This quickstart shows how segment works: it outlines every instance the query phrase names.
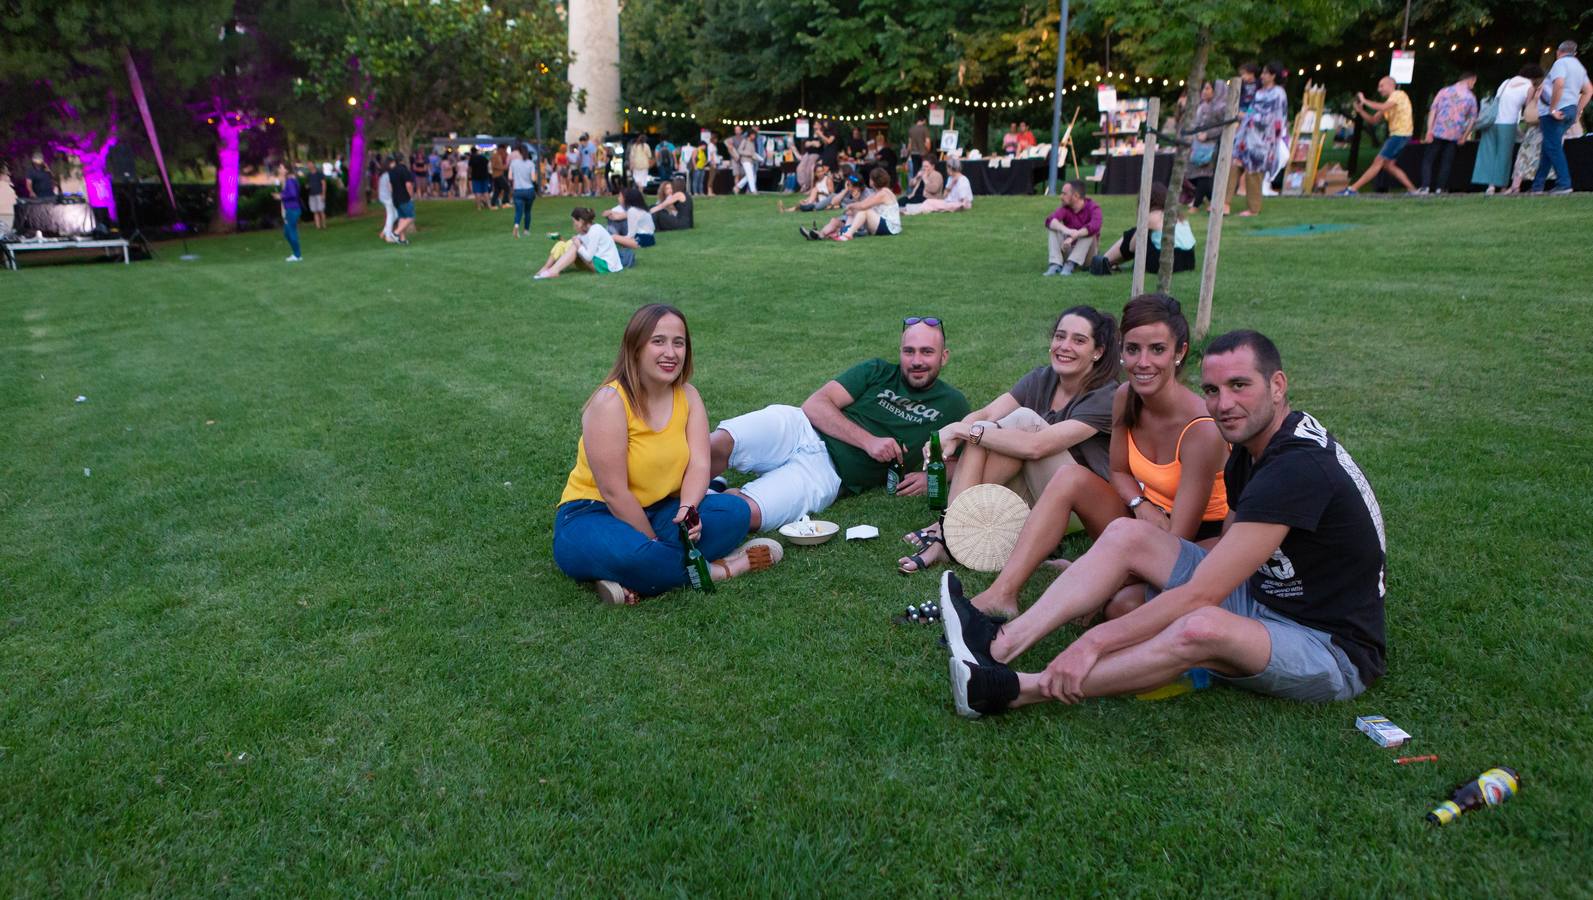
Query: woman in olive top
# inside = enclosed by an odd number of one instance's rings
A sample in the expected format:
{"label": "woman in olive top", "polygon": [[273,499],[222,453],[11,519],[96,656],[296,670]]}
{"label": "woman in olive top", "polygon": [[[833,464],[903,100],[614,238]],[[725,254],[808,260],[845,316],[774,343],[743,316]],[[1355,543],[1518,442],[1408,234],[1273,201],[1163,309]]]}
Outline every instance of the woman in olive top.
{"label": "woman in olive top", "polygon": [[[983,483],[1007,484],[1032,504],[1061,468],[1077,465],[1090,471],[1104,485],[1110,478],[1109,458],[1113,400],[1120,368],[1117,326],[1111,315],[1081,304],[1064,310],[1052,325],[1047,362],[1026,373],[1012,388],[968,415],[939,429],[943,451],[958,454],[947,497],[954,501],[965,489]],[[898,571],[909,575],[948,558],[938,522],[903,537],[916,551],[898,560]]]}
{"label": "woman in olive top", "polygon": [[[1218,537],[1228,512],[1223,470],[1229,451],[1202,399],[1178,379],[1189,349],[1189,326],[1176,299],[1156,292],[1135,297],[1124,308],[1120,322],[1125,383],[1117,389],[1113,404],[1109,478],[1103,480],[1084,466],[1065,466],[1052,478],[1025,523],[1013,553],[996,581],[971,601],[987,613],[1015,616],[1021,587],[1062,538],[1071,514],[1076,512],[1090,535],[1097,536],[1116,518],[1135,517],[1190,541],[1199,542]],[[1143,584],[1125,587],[1106,609],[1108,617],[1119,615],[1143,602]]]}
{"label": "woman in olive top", "polygon": [[706,407],[691,383],[692,351],[684,314],[669,305],[650,304],[638,310],[627,325],[617,361],[605,381],[585,404],[576,464],[568,478],[555,518],[553,557],[562,572],[580,582],[597,582],[598,593],[608,602],[629,604],[687,583],[677,525],[686,524],[692,541],[712,564],[712,576],[718,581],[773,565],[782,556],[779,542],[759,538],[737,547],[749,530],[750,507],[738,495],[706,494],[710,459]]}

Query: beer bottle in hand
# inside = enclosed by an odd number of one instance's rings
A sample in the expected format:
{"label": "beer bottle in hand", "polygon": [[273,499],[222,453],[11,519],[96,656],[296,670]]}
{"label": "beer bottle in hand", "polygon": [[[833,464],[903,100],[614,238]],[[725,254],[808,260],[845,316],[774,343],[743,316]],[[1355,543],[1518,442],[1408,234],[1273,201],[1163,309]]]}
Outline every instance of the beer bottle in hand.
{"label": "beer bottle in hand", "polygon": [[688,581],[692,589],[711,594],[715,589],[710,570],[709,562],[695,546],[690,538],[687,526],[683,523],[677,523],[681,543],[683,547],[683,562]]}
{"label": "beer bottle in hand", "polygon": [[896,495],[899,486],[905,475],[905,464],[906,450],[905,445],[901,445],[902,449],[902,456],[888,464],[886,479],[886,486],[887,494],[892,496]]}
{"label": "beer bottle in hand", "polygon": [[930,509],[942,513],[947,509],[949,488],[946,465],[944,461],[938,431],[931,431],[930,446],[930,458],[925,468],[927,493]]}

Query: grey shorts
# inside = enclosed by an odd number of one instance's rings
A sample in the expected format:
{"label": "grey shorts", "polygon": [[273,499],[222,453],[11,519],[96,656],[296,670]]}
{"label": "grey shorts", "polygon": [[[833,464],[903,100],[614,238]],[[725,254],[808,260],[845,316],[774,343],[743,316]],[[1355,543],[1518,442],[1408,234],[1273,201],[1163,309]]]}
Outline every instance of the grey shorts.
{"label": "grey shorts", "polygon": [[308,208],[313,213],[325,213],[325,194],[308,195]]}
{"label": "grey shorts", "polygon": [[[1355,666],[1332,641],[1328,633],[1306,626],[1279,613],[1253,598],[1247,580],[1222,601],[1221,608],[1231,613],[1261,622],[1270,634],[1271,654],[1266,668],[1259,674],[1242,677],[1213,675],[1237,687],[1282,698],[1310,702],[1348,700],[1362,693],[1364,686]],[[1183,584],[1190,580],[1207,552],[1193,542],[1181,541],[1180,554],[1164,591]],[[1147,589],[1147,597],[1154,597],[1158,591]]]}

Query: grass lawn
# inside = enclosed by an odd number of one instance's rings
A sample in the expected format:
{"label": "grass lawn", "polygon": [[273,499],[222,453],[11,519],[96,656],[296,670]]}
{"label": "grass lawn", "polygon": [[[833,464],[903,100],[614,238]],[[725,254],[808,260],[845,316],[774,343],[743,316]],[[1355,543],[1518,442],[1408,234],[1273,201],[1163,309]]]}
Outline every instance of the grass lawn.
{"label": "grass lawn", "polygon": [[[1388,527],[1389,676],[1353,703],[1310,707],[1219,688],[1157,704],[1114,699],[966,722],[953,715],[936,629],[890,625],[891,616],[934,593],[934,576],[898,577],[899,535],[927,521],[922,501],[868,494],[836,503],[828,518],[880,526],[881,540],[791,549],[777,571],[727,584],[711,599],[679,592],[630,608],[602,607],[551,564],[553,508],[574,457],[580,406],[611,363],[626,317],[643,301],[675,302],[691,317],[700,387],[714,421],[774,402],[793,403],[859,358],[891,355],[903,314],[943,316],[953,356],[943,375],[980,405],[1043,360],[1052,317],[1076,301],[1120,310],[1129,277],[1043,279],[1045,198],[980,198],[973,213],[911,219],[900,239],[809,245],[769,198],[703,200],[695,232],[663,235],[632,273],[531,283],[547,239],[510,240],[510,213],[425,201],[413,247],[384,246],[371,219],[303,232],[305,262],[290,267],[278,233],[202,239],[135,266],[38,263],[0,279],[0,869],[11,894],[571,895],[1582,894],[1593,892],[1593,620],[1588,527],[1593,381],[1585,242],[1593,199],[1276,200],[1259,220],[1228,220],[1214,328],[1259,327],[1281,344],[1295,402],[1336,432],[1374,483]],[[1422,820],[1453,784],[1500,763],[1523,773],[1520,797],[1439,831]],[[1441,762],[1398,767],[1352,725],[1370,712],[1390,716]],[[569,231],[570,198],[537,202],[536,232]],[[1358,226],[1317,236],[1260,237],[1255,229],[1308,223]],[[1074,635],[1066,629],[1022,659],[1039,668]],[[1107,232],[1125,228],[1130,199],[1109,197]],[[1196,275],[1174,283],[1193,314]]]}

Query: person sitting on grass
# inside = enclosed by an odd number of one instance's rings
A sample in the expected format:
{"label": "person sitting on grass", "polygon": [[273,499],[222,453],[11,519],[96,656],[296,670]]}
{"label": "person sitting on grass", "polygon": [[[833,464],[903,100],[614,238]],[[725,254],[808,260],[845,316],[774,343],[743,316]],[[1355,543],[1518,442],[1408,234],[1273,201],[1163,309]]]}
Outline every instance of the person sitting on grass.
{"label": "person sitting on grass", "polygon": [[612,224],[612,235],[616,244],[634,249],[655,246],[656,224],[640,189],[630,185],[621,191],[619,203],[612,209],[605,211],[604,215]]}
{"label": "person sitting on grass", "polygon": [[873,168],[869,174],[871,192],[862,199],[843,206],[844,216],[833,219],[818,233],[816,239],[829,239],[845,242],[857,237],[897,235],[901,232],[900,210],[895,193],[890,188],[891,175],[885,168]]}
{"label": "person sitting on grass", "polygon": [[595,213],[588,207],[576,207],[571,214],[572,226],[575,233],[571,240],[555,242],[544,265],[534,276],[535,280],[554,278],[571,266],[601,274],[616,273],[634,264],[634,252],[630,247],[619,248],[605,227],[595,223]]}
{"label": "person sitting on grass", "polygon": [[1076,268],[1097,255],[1103,216],[1100,206],[1086,196],[1085,185],[1081,179],[1065,181],[1060,192],[1060,205],[1045,220],[1048,243],[1048,266],[1042,274],[1046,276],[1070,276]]}
{"label": "person sitting on grass", "polygon": [[[941,609],[949,648],[953,700],[959,714],[973,718],[1048,699],[1071,704],[1092,697],[1144,692],[1173,683],[1197,667],[1235,686],[1268,695],[1308,702],[1349,700],[1385,674],[1385,532],[1379,504],[1366,477],[1345,449],[1314,416],[1290,408],[1280,355],[1273,342],[1255,331],[1234,331],[1215,339],[1205,352],[1201,384],[1207,410],[1232,448],[1224,474],[1234,502],[1219,541],[1209,551],[1150,522],[1119,520],[1019,618],[999,626],[965,599],[954,575],[943,576]],[[1084,632],[1040,672],[1019,673],[1009,665],[1059,625],[1101,609],[1125,581],[1145,580],[1155,588],[1155,599]]]}
{"label": "person sitting on grass", "polygon": [[684,182],[664,181],[659,187],[658,202],[649,209],[654,222],[656,231],[670,231],[690,229],[694,226],[691,196],[684,191]]}
{"label": "person sitting on grass", "polygon": [[707,415],[703,401],[690,381],[693,371],[692,343],[684,314],[674,307],[655,303],[641,307],[628,321],[614,368],[584,405],[576,460],[560,499],[554,525],[553,558],[560,571],[579,582],[595,582],[599,595],[608,602],[630,604],[688,583],[678,526],[685,525],[691,540],[711,563],[711,575],[716,582],[770,567],[781,559],[782,549],[776,540],[758,539],[737,546],[749,532],[749,504],[733,494],[707,494],[709,458]]}
{"label": "person sitting on grass", "polygon": [[[1023,527],[1011,556],[993,583],[971,601],[984,612],[1007,617],[1018,615],[1018,595],[1033,573],[1061,541],[1075,513],[1091,537],[1099,537],[1116,518],[1136,518],[1185,540],[1204,541],[1217,537],[1228,510],[1222,467],[1227,448],[1199,396],[1178,381],[1188,349],[1189,326],[1176,299],[1164,294],[1145,294],[1131,300],[1123,309],[1121,361],[1128,379],[1113,395],[1108,471],[1104,480],[1094,468],[1063,466],[1046,484]],[[1127,585],[1106,612],[1117,616],[1143,602],[1143,587]]]}
{"label": "person sitting on grass", "polygon": [[[1154,184],[1151,191],[1147,219],[1149,235],[1146,253],[1146,272],[1159,272],[1162,236],[1167,192],[1165,185]],[[1134,258],[1137,229],[1130,228],[1103,254],[1092,258],[1090,272],[1095,275],[1109,275],[1121,265],[1131,265]],[[1174,259],[1173,271],[1178,272],[1191,271],[1196,267],[1194,230],[1181,217],[1175,226]]]}
{"label": "person sitting on grass", "polygon": [[[938,378],[948,356],[941,319],[913,316],[903,320],[897,365],[878,358],[855,365],[811,394],[800,408],[778,404],[723,421],[710,436],[713,475],[732,469],[760,476],[735,491],[750,503],[752,530],[777,528],[808,514],[824,510],[842,494],[853,494],[885,484],[888,465],[902,463],[906,446],[920,447],[942,423],[964,417],[970,409],[963,393]],[[923,472],[914,472],[898,484],[897,495],[924,495],[927,486]]]}
{"label": "person sitting on grass", "polygon": [[[939,197],[927,197],[923,202],[904,207],[902,211],[903,215],[912,215],[941,212],[954,212],[972,209],[973,194],[970,182],[962,172],[962,161],[955,157],[949,157],[946,161],[948,173],[945,178],[942,192]],[[933,166],[926,164],[923,169],[933,170]]]}
{"label": "person sitting on grass", "polygon": [[1354,183],[1337,193],[1341,196],[1352,196],[1381,172],[1387,172],[1403,185],[1408,193],[1415,194],[1416,189],[1410,178],[1397,164],[1397,159],[1414,134],[1413,113],[1408,94],[1398,89],[1393,77],[1385,76],[1378,81],[1378,92],[1386,99],[1382,102],[1369,100],[1360,92],[1356,93],[1355,111],[1369,124],[1374,125],[1386,121],[1388,125],[1388,136],[1373,163]]}
{"label": "person sitting on grass", "polygon": [[941,197],[945,186],[945,178],[931,162],[930,164],[918,165],[915,173],[909,180],[906,196],[902,198],[900,202],[904,209],[921,204],[928,199]]}
{"label": "person sitting on grass", "polygon": [[[1009,390],[974,412],[939,429],[943,452],[956,455],[947,498],[952,502],[967,488],[984,483],[1007,484],[1032,504],[1062,468],[1085,468],[1103,483],[1110,478],[1109,460],[1113,399],[1120,367],[1117,328],[1113,316],[1083,305],[1063,310],[1051,328],[1048,363],[1029,371]],[[915,552],[898,560],[898,571],[910,575],[948,558],[938,521],[903,537]]]}
{"label": "person sitting on grass", "polygon": [[788,209],[782,200],[776,202],[780,213],[810,212],[824,207],[829,201],[834,191],[830,169],[822,163],[817,163],[814,169],[811,188],[802,202]]}

